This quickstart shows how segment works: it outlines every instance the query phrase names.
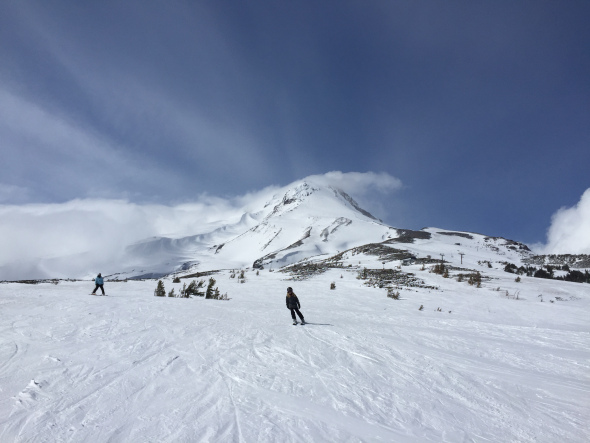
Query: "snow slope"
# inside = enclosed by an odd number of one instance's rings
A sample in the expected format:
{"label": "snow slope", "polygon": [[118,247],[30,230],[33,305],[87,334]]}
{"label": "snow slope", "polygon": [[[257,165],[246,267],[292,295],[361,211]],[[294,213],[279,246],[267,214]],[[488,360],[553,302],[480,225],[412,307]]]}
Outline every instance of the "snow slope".
{"label": "snow slope", "polygon": [[[377,256],[357,254],[344,265],[303,281],[288,280],[289,273],[247,270],[245,284],[225,272],[215,275],[221,292],[228,292],[229,301],[153,297],[156,281],[106,282],[108,297],[89,296],[91,281],[33,285],[0,283],[0,442],[130,442],[291,442],[528,442],[589,442],[590,380],[590,285],[524,277],[520,283],[497,267],[470,263],[486,275],[481,289],[457,282],[454,271],[448,280],[416,265],[402,267],[437,289],[402,288],[400,300],[388,298],[385,290],[364,285],[356,276],[360,268],[398,267],[394,260],[383,265]],[[286,286],[294,287],[309,325],[294,327],[283,302]],[[485,247],[479,260],[493,261],[498,252]],[[404,245],[434,255],[424,242]],[[164,280],[167,290],[181,288],[168,278]],[[447,250],[445,259],[459,260],[459,256]]]}

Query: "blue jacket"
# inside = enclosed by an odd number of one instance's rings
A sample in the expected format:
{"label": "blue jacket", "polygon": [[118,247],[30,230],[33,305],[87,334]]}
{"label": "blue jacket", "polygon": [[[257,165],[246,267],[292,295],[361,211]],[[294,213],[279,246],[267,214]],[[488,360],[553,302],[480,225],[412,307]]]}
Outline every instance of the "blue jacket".
{"label": "blue jacket", "polygon": [[103,279],[102,277],[98,277],[95,279],[95,283],[98,285],[102,285],[103,283]]}

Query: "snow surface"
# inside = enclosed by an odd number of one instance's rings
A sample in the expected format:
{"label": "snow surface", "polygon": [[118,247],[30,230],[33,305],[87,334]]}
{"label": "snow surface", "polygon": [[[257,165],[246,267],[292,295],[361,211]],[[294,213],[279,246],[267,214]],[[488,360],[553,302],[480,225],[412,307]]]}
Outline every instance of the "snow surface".
{"label": "snow surface", "polygon": [[[402,268],[440,289],[401,288],[401,301],[386,297],[386,290],[364,286],[357,276],[358,267],[383,267],[376,257],[358,256],[348,258],[352,268],[334,269],[305,281],[290,281],[285,273],[247,270],[245,284],[225,271],[215,276],[222,293],[228,292],[229,301],[153,297],[156,280],[119,282],[105,281],[106,297],[88,295],[95,286],[89,281],[32,284],[0,283],[0,441],[9,442],[405,442],[590,442],[590,285],[523,277],[519,284],[496,263],[498,251],[476,247],[463,258],[487,276],[481,289],[421,270],[417,265]],[[293,326],[284,299],[286,286],[292,286],[299,297],[308,326]],[[455,243],[465,239],[440,236],[448,248],[445,258],[458,265]],[[403,246],[431,253],[426,242]],[[183,286],[164,278],[166,290]],[[492,270],[476,262],[486,258],[493,262]]]}

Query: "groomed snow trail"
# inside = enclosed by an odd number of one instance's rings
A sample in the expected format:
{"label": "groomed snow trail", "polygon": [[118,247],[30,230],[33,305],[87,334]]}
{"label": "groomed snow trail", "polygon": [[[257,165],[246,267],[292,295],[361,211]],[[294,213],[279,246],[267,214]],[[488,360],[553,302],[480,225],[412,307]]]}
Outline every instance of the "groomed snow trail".
{"label": "groomed snow trail", "polygon": [[[186,442],[209,441],[240,442],[457,442],[518,441],[522,442],[589,441],[590,356],[589,289],[585,285],[565,284],[575,299],[564,303],[540,303],[531,295],[525,300],[508,300],[487,289],[439,292],[423,290],[405,292],[399,302],[386,298],[384,290],[363,287],[352,273],[331,272],[304,282],[284,281],[285,274],[262,272],[260,276],[249,273],[243,285],[223,274],[216,277],[222,293],[228,291],[229,301],[153,297],[156,281],[105,283],[108,297],[88,296],[94,285],[88,282],[30,285],[0,284],[0,442],[146,442]],[[311,324],[294,326],[283,300],[286,286],[292,286],[302,302],[302,312]],[[552,282],[537,282],[530,294],[541,289],[546,294],[564,289]],[[166,289],[180,288],[166,279]],[[330,281],[337,281],[337,290],[329,290]]]}

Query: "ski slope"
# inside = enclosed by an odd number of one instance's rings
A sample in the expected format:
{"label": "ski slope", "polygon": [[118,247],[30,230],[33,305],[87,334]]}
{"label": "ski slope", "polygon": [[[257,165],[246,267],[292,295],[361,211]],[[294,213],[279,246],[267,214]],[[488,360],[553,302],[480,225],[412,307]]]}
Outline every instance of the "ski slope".
{"label": "ski slope", "polygon": [[[412,267],[403,267],[439,290],[421,288],[401,289],[401,301],[388,298],[385,290],[364,286],[355,268],[334,269],[305,281],[290,281],[285,273],[248,270],[245,284],[223,272],[215,276],[219,289],[230,297],[229,301],[153,297],[156,281],[104,282],[108,297],[90,296],[92,281],[32,284],[0,283],[0,442],[514,442],[590,442],[590,285],[523,277],[521,284],[499,269],[484,270],[491,277],[480,289]],[[284,300],[286,287],[291,285],[299,297],[308,326],[293,326]],[[356,257],[362,266],[382,267],[374,258]],[[164,279],[166,290],[183,286]],[[519,300],[505,296],[518,291]]]}

